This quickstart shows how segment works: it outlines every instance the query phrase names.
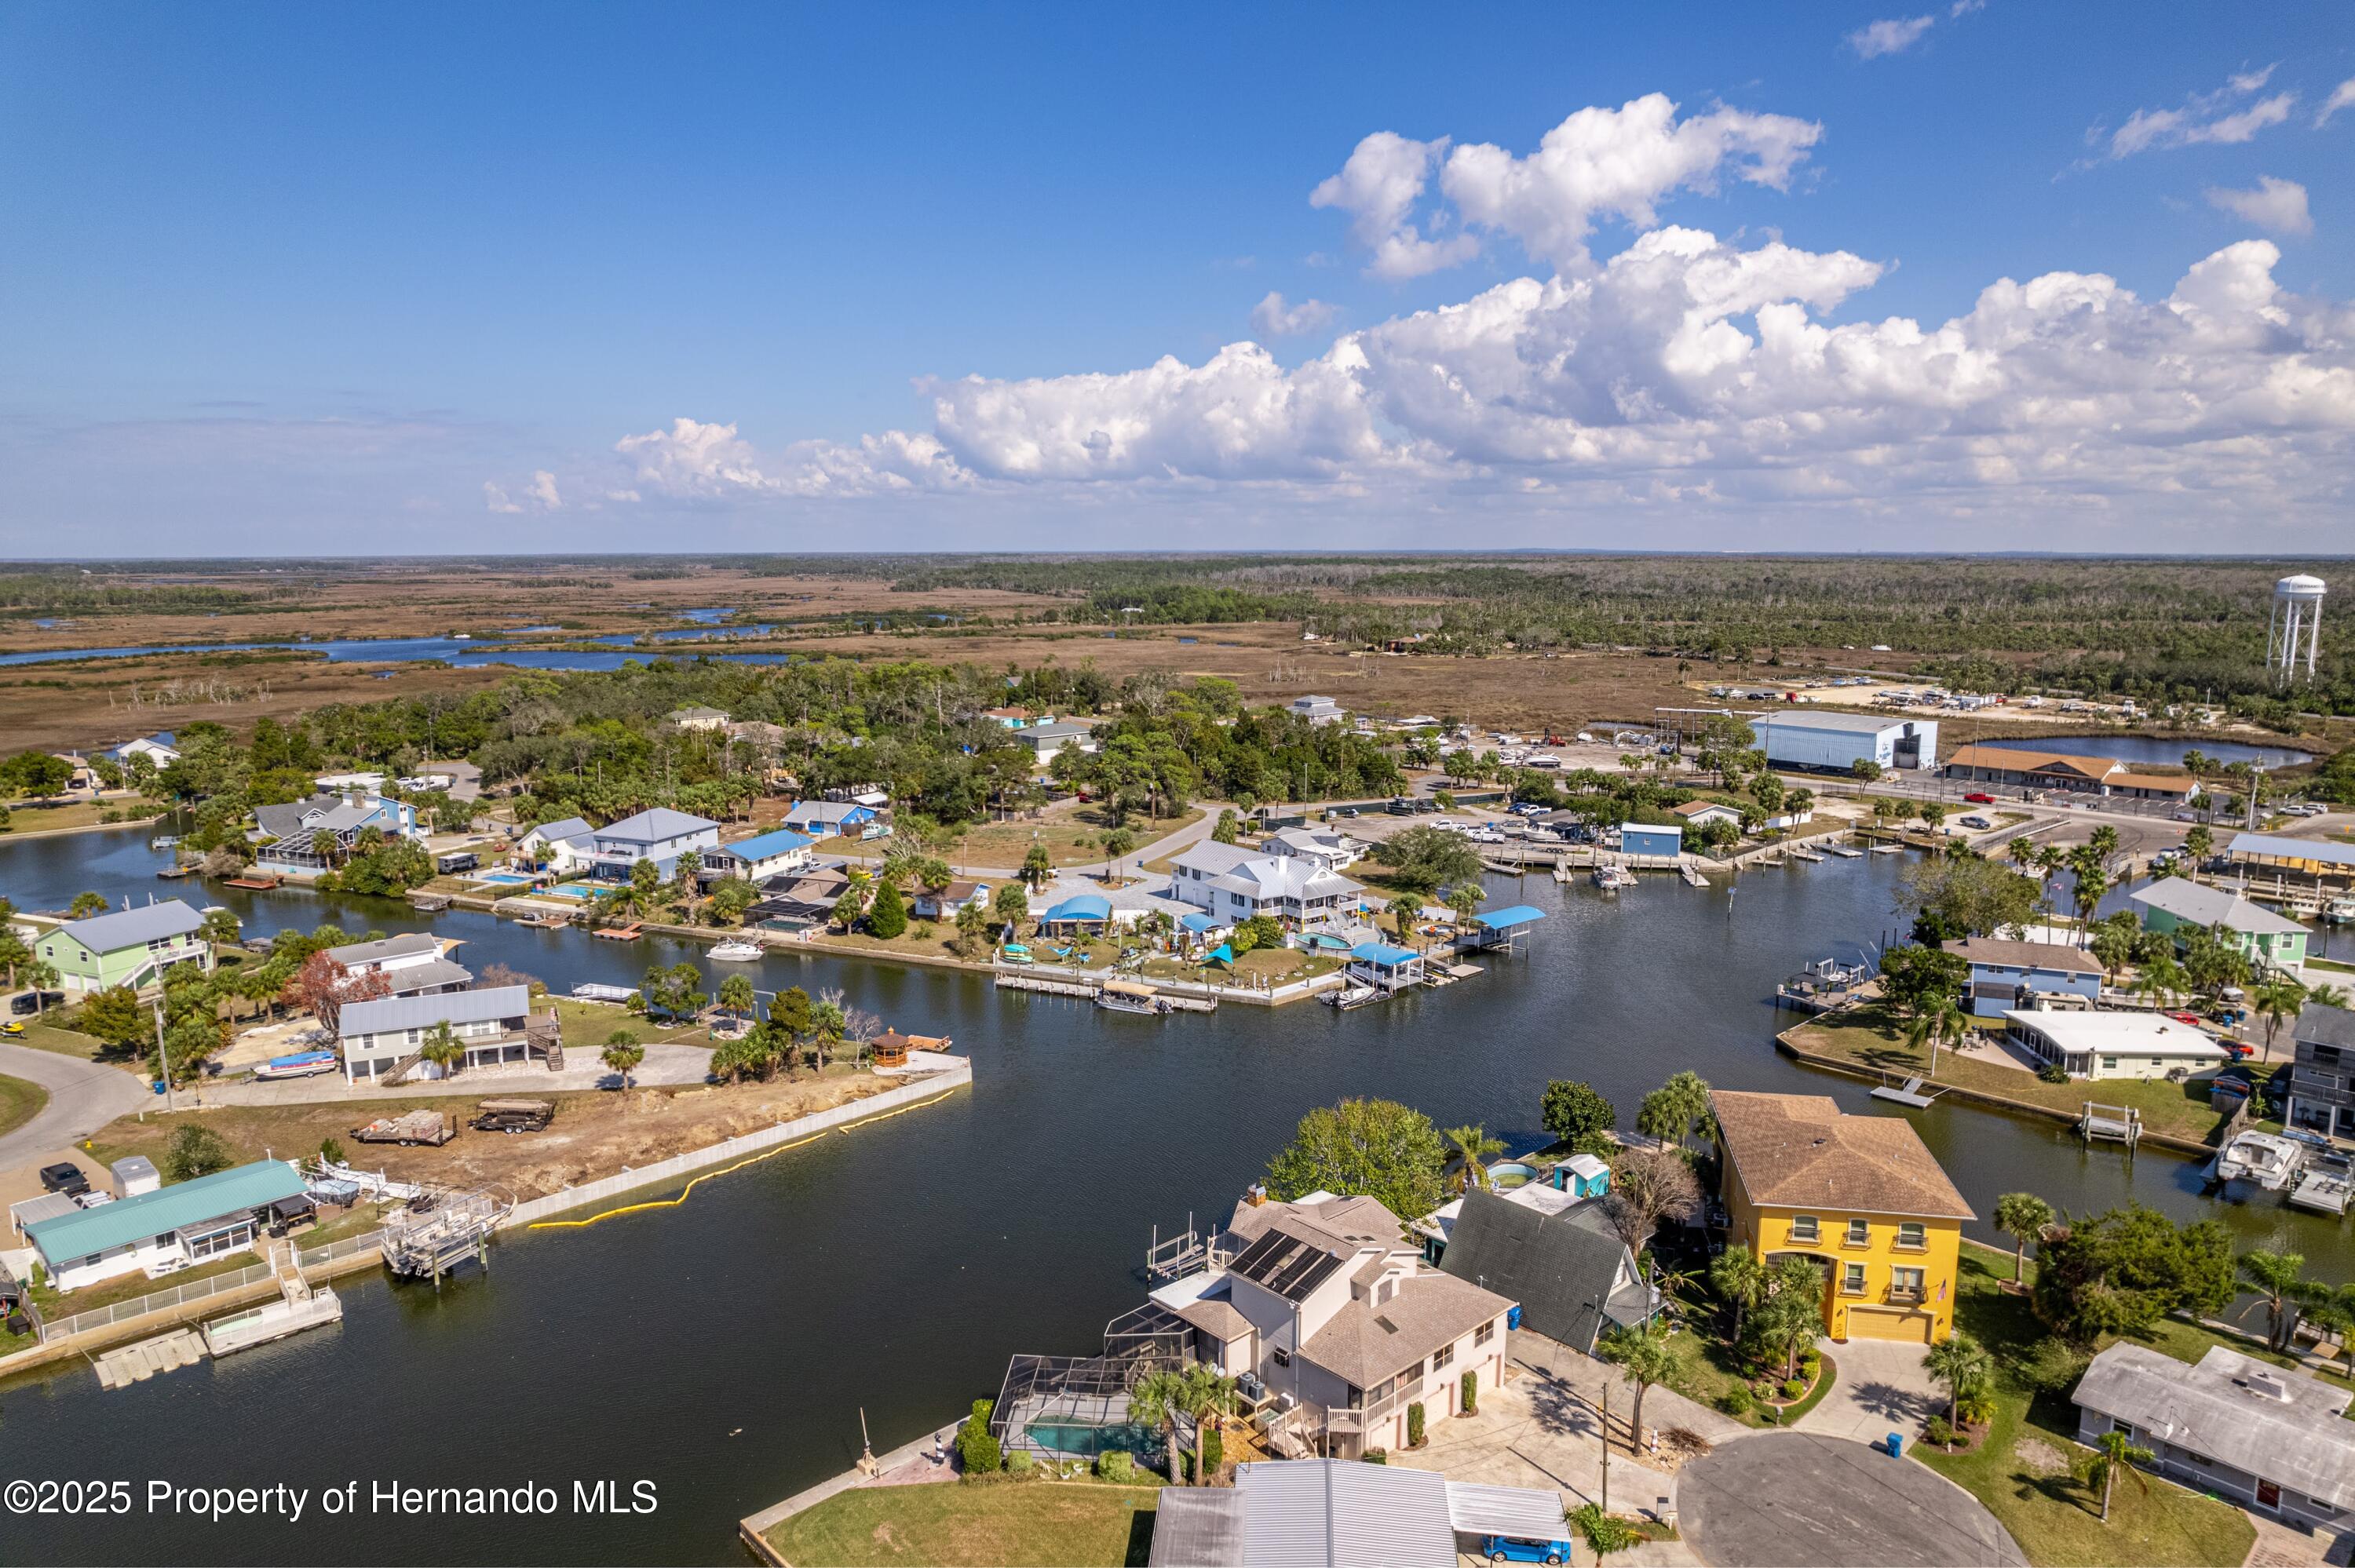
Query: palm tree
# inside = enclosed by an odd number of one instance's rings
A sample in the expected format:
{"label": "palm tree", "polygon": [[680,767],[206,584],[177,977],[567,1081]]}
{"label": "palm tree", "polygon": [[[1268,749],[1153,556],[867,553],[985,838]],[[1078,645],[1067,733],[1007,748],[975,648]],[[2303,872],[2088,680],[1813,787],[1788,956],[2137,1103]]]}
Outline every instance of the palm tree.
{"label": "palm tree", "polygon": [[2024,1253],[2027,1240],[2040,1235],[2056,1216],[2051,1205],[2034,1193],[2022,1192],[2004,1194],[1998,1200],[1993,1215],[1998,1229],[2015,1237],[2015,1282],[2024,1283]]}
{"label": "palm tree", "polygon": [[634,1034],[626,1029],[618,1029],[613,1033],[601,1054],[603,1065],[618,1073],[622,1079],[622,1086],[625,1094],[633,1087],[632,1073],[644,1060],[646,1052]]}
{"label": "palm tree", "polygon": [[1968,1031],[1967,1020],[1954,997],[1942,995],[1925,1006],[1924,1010],[1913,1019],[1907,1030],[1906,1040],[1909,1048],[1920,1050],[1926,1041],[1930,1048],[1929,1076],[1935,1078],[1938,1064],[1937,1049],[1941,1042],[1959,1043]]}
{"label": "palm tree", "polygon": [[2305,1257],[2299,1254],[2253,1249],[2241,1255],[2235,1265],[2236,1278],[2257,1297],[2250,1309],[2261,1305],[2268,1311],[2267,1345],[2275,1351],[2281,1351],[2295,1320],[2290,1305],[2300,1298]]}
{"label": "palm tree", "polygon": [[464,1044],[455,1037],[448,1022],[444,1021],[436,1023],[425,1037],[419,1054],[423,1060],[441,1069],[444,1076],[453,1075],[465,1054]]}
{"label": "palm tree", "polygon": [[719,1005],[739,1022],[757,1005],[755,990],[749,976],[732,973],[723,980],[719,989],[718,999]]}
{"label": "palm tree", "polygon": [[2304,986],[2284,975],[2268,980],[2255,990],[2251,999],[2253,1010],[2264,1022],[2264,1059],[2269,1060],[2271,1047],[2281,1023],[2286,1019],[2294,1019],[2301,1011],[2309,994]]}
{"label": "palm tree", "polygon": [[1177,1422],[1184,1408],[1186,1393],[1183,1373],[1172,1369],[1157,1369],[1142,1375],[1129,1392],[1129,1410],[1132,1420],[1146,1427],[1161,1429],[1165,1437],[1168,1473],[1173,1484],[1181,1478],[1178,1459]]}
{"label": "palm tree", "polygon": [[2102,1489],[2101,1519],[2105,1522],[2109,1518],[2113,1483],[2116,1471],[2124,1467],[2144,1493],[2148,1494],[2147,1483],[2134,1467],[2152,1462],[2155,1457],[2152,1450],[2135,1445],[2126,1433],[2115,1430],[2101,1435],[2094,1444],[2096,1451],[2085,1467],[2087,1484],[2098,1484]]}
{"label": "palm tree", "polygon": [[1194,1485],[1208,1486],[1212,1478],[1206,1471],[1205,1435],[1235,1405],[1236,1382],[1205,1362],[1194,1362],[1187,1365],[1179,1375],[1178,1408],[1193,1422],[1195,1428]]}
{"label": "palm tree", "polygon": [[1993,1361],[1987,1351],[1965,1332],[1955,1330],[1945,1340],[1931,1348],[1922,1363],[1924,1370],[1947,1385],[1950,1396],[1949,1424],[1959,1423],[1959,1401],[1965,1390],[1984,1382],[1992,1372]]}
{"label": "palm tree", "polygon": [[218,946],[233,945],[239,941],[242,930],[237,916],[225,907],[216,907],[207,911],[202,918],[197,934],[201,941]]}
{"label": "palm tree", "polygon": [[2187,866],[2187,874],[2197,884],[2200,866],[2212,851],[2214,840],[2213,832],[2206,823],[2197,823],[2187,832],[2183,846]]}
{"label": "palm tree", "polygon": [[2307,987],[2307,1000],[2319,1005],[2345,1009],[2349,1004],[2349,993],[2346,988],[2328,984],[2318,984]]}
{"label": "palm tree", "polygon": [[1677,1356],[1668,1344],[1668,1334],[1654,1323],[1639,1328],[1619,1328],[1604,1337],[1599,1348],[1602,1358],[1616,1364],[1636,1388],[1630,1438],[1630,1453],[1636,1451],[1642,1442],[1644,1401],[1650,1386],[1669,1382],[1677,1368]]}
{"label": "palm tree", "polygon": [[1734,1312],[1733,1340],[1741,1340],[1745,1312],[1761,1305],[1770,1293],[1772,1276],[1768,1266],[1756,1257],[1746,1244],[1734,1244],[1710,1262],[1708,1277],[1710,1289],[1721,1300],[1732,1306]]}
{"label": "palm tree", "polygon": [[2183,989],[2186,978],[2182,968],[2171,955],[2163,952],[2155,955],[2142,965],[2134,987],[2135,993],[2151,1001],[2158,1008],[2165,1009]]}
{"label": "palm tree", "polygon": [[1444,1135],[1454,1146],[1457,1156],[1463,1162],[1463,1191],[1487,1190],[1487,1160],[1492,1156],[1505,1152],[1507,1146],[1502,1140],[1487,1136],[1480,1124],[1448,1128]]}

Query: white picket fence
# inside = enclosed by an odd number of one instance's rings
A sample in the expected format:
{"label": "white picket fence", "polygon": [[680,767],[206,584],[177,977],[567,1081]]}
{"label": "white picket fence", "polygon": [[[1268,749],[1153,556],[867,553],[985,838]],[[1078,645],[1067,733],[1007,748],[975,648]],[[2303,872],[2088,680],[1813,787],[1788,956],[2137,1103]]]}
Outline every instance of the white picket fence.
{"label": "white picket fence", "polygon": [[[268,1264],[259,1263],[226,1273],[208,1277],[85,1312],[44,1320],[40,1333],[44,1342],[107,1328],[149,1314],[163,1311],[273,1279],[274,1272]],[[369,1232],[299,1253],[297,1261],[305,1268],[325,1265],[378,1246],[381,1232]]]}
{"label": "white picket fence", "polygon": [[[1273,988],[1151,976],[1145,981],[1159,991],[1223,1001],[1274,1004],[1341,985],[1346,976],[1339,970]],[[1109,979],[1138,979],[1137,975],[1110,969],[1034,963],[1027,965],[995,965],[992,973],[1073,981],[1097,987]]]}
{"label": "white picket fence", "polygon": [[949,1070],[919,1077],[896,1088],[623,1172],[519,1203],[500,1221],[500,1229],[513,1228],[613,1197],[672,1181],[698,1171],[738,1160],[776,1146],[932,1098],[971,1082],[973,1071],[969,1062]]}

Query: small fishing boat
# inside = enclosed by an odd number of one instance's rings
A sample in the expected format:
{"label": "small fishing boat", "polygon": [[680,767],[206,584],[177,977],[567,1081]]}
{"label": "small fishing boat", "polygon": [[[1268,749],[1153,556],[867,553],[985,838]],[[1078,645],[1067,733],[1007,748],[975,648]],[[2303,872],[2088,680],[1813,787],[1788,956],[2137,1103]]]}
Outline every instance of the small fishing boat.
{"label": "small fishing boat", "polygon": [[2306,1149],[2286,1137],[2247,1130],[2234,1137],[2212,1161],[2207,1174],[2225,1189],[2226,1196],[2244,1196],[2250,1188],[2279,1193],[2290,1187],[2306,1157]]}
{"label": "small fishing boat", "polygon": [[1168,1012],[1167,1004],[1152,986],[1139,981],[1115,979],[1103,982],[1094,1000],[1097,1006],[1114,1012],[1150,1015]]}
{"label": "small fishing boat", "polygon": [[1596,865],[1591,875],[1593,885],[1606,891],[1614,891],[1636,885],[1638,878],[1625,867],[1614,865]]}
{"label": "small fishing boat", "polygon": [[718,944],[710,949],[709,956],[714,960],[725,962],[756,961],[763,956],[763,949],[757,944],[743,939],[730,939]]}
{"label": "small fishing boat", "polygon": [[1351,985],[1339,990],[1325,992],[1321,999],[1326,1004],[1343,1011],[1350,1010],[1369,1004],[1380,999],[1381,993],[1377,988],[1370,985]]}
{"label": "small fishing boat", "polygon": [[2355,1160],[2336,1151],[2315,1154],[2299,1174],[2287,1200],[2292,1206],[2312,1212],[2344,1216],[2355,1194]]}
{"label": "small fishing boat", "polygon": [[149,849],[158,851],[174,848],[181,842],[177,835],[155,835],[149,842]]}
{"label": "small fishing boat", "polygon": [[2324,922],[2335,925],[2355,923],[2355,897],[2342,897],[2329,902],[2323,909],[2321,917]]}

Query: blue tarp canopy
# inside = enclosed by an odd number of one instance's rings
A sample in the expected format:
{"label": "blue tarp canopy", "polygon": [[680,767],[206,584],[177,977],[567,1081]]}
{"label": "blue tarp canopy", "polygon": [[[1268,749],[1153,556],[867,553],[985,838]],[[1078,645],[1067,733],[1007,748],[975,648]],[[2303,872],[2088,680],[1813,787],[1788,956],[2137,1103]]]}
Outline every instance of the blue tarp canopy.
{"label": "blue tarp canopy", "polygon": [[1207,962],[1222,964],[1231,967],[1235,956],[1230,945],[1222,943],[1220,947],[1208,955]]}
{"label": "blue tarp canopy", "polygon": [[1393,968],[1415,959],[1422,956],[1412,950],[1379,942],[1366,942],[1351,949],[1350,957],[1356,960]]}
{"label": "blue tarp canopy", "polygon": [[1050,908],[1042,917],[1043,923],[1104,921],[1110,918],[1111,907],[1107,899],[1096,895],[1079,895],[1065,900]]}
{"label": "blue tarp canopy", "polygon": [[1188,932],[1201,933],[1216,927],[1220,924],[1213,916],[1206,913],[1197,912],[1188,914],[1180,917],[1179,925]]}
{"label": "blue tarp canopy", "polygon": [[1491,930],[1503,930],[1528,924],[1545,917],[1545,912],[1533,906],[1523,905],[1511,906],[1491,913],[1479,915],[1475,917],[1476,924]]}

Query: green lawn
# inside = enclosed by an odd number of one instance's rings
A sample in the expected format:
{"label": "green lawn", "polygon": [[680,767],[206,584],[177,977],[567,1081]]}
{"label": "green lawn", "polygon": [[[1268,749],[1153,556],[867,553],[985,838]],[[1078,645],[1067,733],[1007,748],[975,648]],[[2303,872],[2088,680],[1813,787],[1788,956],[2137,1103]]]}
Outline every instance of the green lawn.
{"label": "green lawn", "polygon": [[54,1008],[48,1014],[49,1022],[24,1018],[25,1033],[8,1037],[9,1043],[94,1061],[107,1047],[95,1037],[62,1026],[55,1021],[61,1015]]}
{"label": "green lawn", "polygon": [[5,1134],[25,1125],[48,1104],[48,1093],[37,1085],[20,1079],[0,1075],[0,1134]]}
{"label": "green lawn", "polygon": [[[1980,1499],[2037,1565],[2208,1565],[2238,1568],[2254,1539],[2254,1527],[2239,1510],[2152,1476],[2117,1478],[2109,1521],[2099,1519],[2100,1493],[2073,1478],[2072,1467],[2088,1452],[2074,1442],[2075,1409],[2066,1397],[2074,1379],[2058,1389],[2035,1390],[2020,1376],[2024,1359],[2046,1336],[2027,1298],[1998,1289],[2011,1273],[2010,1255],[1967,1244],[1963,1251],[1956,1311],[1958,1326],[1995,1351],[1998,1363],[1995,1418],[1978,1449],[1949,1456],[1923,1443],[1913,1447],[1914,1456]],[[2219,1338],[2193,1325],[2169,1320],[2143,1341],[2168,1353],[2193,1361]]]}
{"label": "green lawn", "polygon": [[[1732,1349],[1712,1333],[1707,1337],[1688,1326],[1677,1329],[1668,1341],[1677,1366],[1667,1385],[1683,1395],[1751,1426],[1764,1427],[1770,1424],[1753,1409],[1737,1414],[1727,1410],[1721,1401],[1734,1386],[1745,1383]],[[1803,1399],[1779,1414],[1775,1425],[1787,1425],[1817,1406],[1836,1383],[1838,1375],[1836,1359],[1828,1355],[1822,1358],[1824,1373]],[[1721,1326],[1710,1319],[1712,1330]]]}
{"label": "green lawn", "polygon": [[852,1489],[789,1519],[767,1532],[768,1543],[796,1568],[852,1568],[856,1565],[894,1563],[937,1565],[941,1568],[1080,1568],[1083,1565],[1142,1564],[1146,1563],[1157,1491],[1150,1486],[1116,1487],[1090,1482],[1039,1481],[969,1485],[959,1482]]}
{"label": "green lawn", "polygon": [[92,1310],[252,1266],[261,1261],[256,1252],[241,1251],[152,1280],[143,1272],[135,1272],[61,1294],[46,1282],[31,1287],[30,1295],[46,1320]]}
{"label": "green lawn", "polygon": [[[1974,1089],[2077,1115],[2085,1100],[2137,1107],[2150,1131],[2199,1141],[2209,1139],[2222,1119],[2207,1100],[2205,1085],[2132,1080],[2047,1084],[2026,1071],[1961,1058],[1941,1049],[1934,1083]],[[1860,1067],[1899,1077],[1929,1075],[1929,1048],[1909,1048],[1890,1014],[1870,1003],[1818,1018],[1795,1029],[1790,1038],[1801,1050],[1849,1061]]]}

